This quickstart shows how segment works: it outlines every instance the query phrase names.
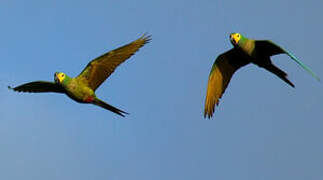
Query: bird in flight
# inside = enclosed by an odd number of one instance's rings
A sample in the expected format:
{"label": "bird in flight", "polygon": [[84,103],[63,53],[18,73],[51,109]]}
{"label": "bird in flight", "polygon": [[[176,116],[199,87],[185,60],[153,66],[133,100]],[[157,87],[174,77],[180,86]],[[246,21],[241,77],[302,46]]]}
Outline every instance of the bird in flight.
{"label": "bird in flight", "polygon": [[151,36],[145,34],[137,40],[118,48],[108,52],[100,56],[89,62],[80,74],[76,77],[71,77],[66,74],[62,72],[56,72],[54,75],[54,82],[42,81],[36,81],[23,84],[13,88],[8,86],[9,89],[20,92],[42,93],[46,92],[63,93],[72,99],[80,103],[88,103],[96,105],[113,112],[119,115],[124,117],[128,113],[110,105],[103,101],[98,98],[95,93],[96,89],[111,75],[118,66],[129,58],[137,51],[143,46],[151,40]]}
{"label": "bird in flight", "polygon": [[249,39],[241,34],[239,33],[231,33],[230,36],[230,41],[234,47],[228,51],[221,54],[217,57],[213,65],[210,73],[208,79],[207,91],[206,95],[205,104],[204,117],[211,118],[214,112],[215,106],[218,105],[219,101],[228,85],[233,74],[241,67],[251,63],[255,64],[271,72],[291,86],[294,87],[294,85],[291,81],[287,79],[287,74],[272,63],[270,57],[274,55],[281,54],[286,54],[298,64],[307,71],[315,78],[319,80],[318,76],[292,54],[276,44],[269,40],[257,40]]}

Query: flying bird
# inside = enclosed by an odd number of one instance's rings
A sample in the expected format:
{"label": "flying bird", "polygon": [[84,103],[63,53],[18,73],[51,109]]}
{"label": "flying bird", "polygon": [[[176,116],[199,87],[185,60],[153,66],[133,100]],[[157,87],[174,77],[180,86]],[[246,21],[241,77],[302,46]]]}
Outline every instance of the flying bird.
{"label": "flying bird", "polygon": [[318,76],[292,54],[276,44],[269,40],[257,40],[249,39],[239,33],[231,33],[230,36],[230,41],[234,47],[228,51],[224,53],[219,55],[216,59],[213,65],[210,73],[208,79],[208,83],[205,104],[204,117],[211,118],[214,112],[215,106],[218,105],[219,101],[228,85],[233,74],[240,68],[250,63],[252,63],[271,72],[291,86],[294,87],[294,85],[291,81],[287,79],[287,73],[275,66],[271,61],[270,57],[274,55],[281,54],[286,54],[303,68],[307,71],[315,78],[319,80]]}
{"label": "flying bird", "polygon": [[143,46],[151,40],[151,36],[145,34],[137,40],[118,48],[108,52],[100,56],[89,62],[80,74],[76,77],[71,77],[66,74],[62,72],[56,72],[54,75],[54,82],[40,81],[36,81],[23,84],[13,88],[8,86],[9,89],[20,92],[42,93],[46,92],[63,93],[72,99],[80,103],[88,103],[96,105],[113,112],[119,115],[124,117],[128,113],[110,105],[103,101],[98,98],[95,93],[96,89],[111,75],[118,66],[129,58],[137,51]]}

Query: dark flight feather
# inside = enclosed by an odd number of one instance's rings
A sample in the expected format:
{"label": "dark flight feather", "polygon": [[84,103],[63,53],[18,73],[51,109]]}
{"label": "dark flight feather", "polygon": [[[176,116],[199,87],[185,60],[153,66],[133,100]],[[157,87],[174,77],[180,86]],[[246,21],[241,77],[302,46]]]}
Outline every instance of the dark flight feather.
{"label": "dark flight feather", "polygon": [[44,81],[33,81],[35,82],[31,82],[23,84],[13,88],[9,86],[7,87],[15,91],[22,92],[39,93],[51,92],[60,93],[65,93],[65,91],[63,87],[56,83]]}

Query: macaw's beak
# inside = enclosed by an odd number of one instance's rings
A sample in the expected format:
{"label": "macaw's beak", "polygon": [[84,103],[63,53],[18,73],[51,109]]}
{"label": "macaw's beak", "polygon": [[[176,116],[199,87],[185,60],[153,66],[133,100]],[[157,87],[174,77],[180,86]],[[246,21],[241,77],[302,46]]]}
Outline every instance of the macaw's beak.
{"label": "macaw's beak", "polygon": [[58,83],[59,83],[59,80],[57,76],[57,74],[59,73],[55,72],[54,77],[55,82]]}
{"label": "macaw's beak", "polygon": [[233,44],[234,44],[238,43],[236,42],[234,37],[233,34],[230,34],[230,39]]}

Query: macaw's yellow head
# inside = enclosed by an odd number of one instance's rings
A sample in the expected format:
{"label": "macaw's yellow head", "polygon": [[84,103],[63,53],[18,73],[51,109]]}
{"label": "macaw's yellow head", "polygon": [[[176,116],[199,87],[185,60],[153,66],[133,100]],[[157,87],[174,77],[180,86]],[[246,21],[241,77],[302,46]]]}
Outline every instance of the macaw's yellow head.
{"label": "macaw's yellow head", "polygon": [[231,33],[230,36],[230,40],[233,45],[238,45],[242,37],[243,36],[239,33]]}
{"label": "macaw's yellow head", "polygon": [[68,76],[64,73],[60,72],[55,72],[54,77],[55,82],[59,84],[62,84],[63,82],[67,77]]}

